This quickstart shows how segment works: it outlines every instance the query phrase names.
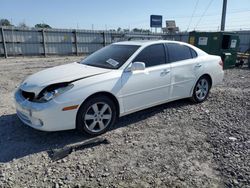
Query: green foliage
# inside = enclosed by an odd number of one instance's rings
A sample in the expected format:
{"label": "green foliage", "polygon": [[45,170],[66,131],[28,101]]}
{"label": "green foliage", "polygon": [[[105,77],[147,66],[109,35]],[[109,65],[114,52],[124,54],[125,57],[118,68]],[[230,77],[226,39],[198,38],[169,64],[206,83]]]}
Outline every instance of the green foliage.
{"label": "green foliage", "polygon": [[0,26],[12,26],[11,22],[7,19],[0,19]]}
{"label": "green foliage", "polygon": [[150,33],[150,30],[141,29],[135,28],[131,31],[135,32],[146,33]]}
{"label": "green foliage", "polygon": [[27,26],[25,22],[20,22],[18,25],[18,27],[25,28],[29,28],[28,24]]}
{"label": "green foliage", "polygon": [[53,28],[49,25],[44,23],[39,23],[41,24],[37,24],[36,23],[35,28],[41,28],[49,29]]}
{"label": "green foliage", "polygon": [[123,30],[119,27],[117,30],[117,32],[121,32]]}

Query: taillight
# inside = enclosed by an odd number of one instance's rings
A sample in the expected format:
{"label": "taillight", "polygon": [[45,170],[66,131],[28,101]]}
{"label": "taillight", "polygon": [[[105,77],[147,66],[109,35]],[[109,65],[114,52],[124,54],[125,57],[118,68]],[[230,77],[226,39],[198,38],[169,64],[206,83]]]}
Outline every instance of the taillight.
{"label": "taillight", "polygon": [[220,60],[219,64],[223,69],[223,62],[224,61]]}

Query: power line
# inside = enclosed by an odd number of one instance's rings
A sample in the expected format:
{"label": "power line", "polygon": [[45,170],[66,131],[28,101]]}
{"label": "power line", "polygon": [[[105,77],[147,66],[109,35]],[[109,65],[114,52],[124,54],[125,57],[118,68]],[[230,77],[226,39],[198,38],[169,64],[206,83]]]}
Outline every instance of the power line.
{"label": "power line", "polygon": [[[240,10],[238,11],[232,11],[227,13],[227,15],[230,14],[234,14],[243,13],[250,12],[250,10],[243,10],[245,11]],[[201,17],[203,15],[205,17],[208,17],[219,16],[222,14],[208,14],[205,16],[203,14],[201,15],[197,15],[192,17]],[[191,17],[185,16],[174,16],[176,17],[171,17],[171,19],[177,19],[175,18],[182,19],[186,19]]]}
{"label": "power line", "polygon": [[187,30],[187,32],[189,28],[192,21],[194,15],[196,11],[198,3],[199,3],[199,0],[197,0],[195,6],[190,20],[188,25]]}
{"label": "power line", "polygon": [[[196,27],[198,28],[211,27],[218,26],[219,23],[216,23],[212,24],[204,24]],[[232,27],[245,26],[249,26],[249,24],[247,23],[243,24],[245,23],[240,23],[238,24],[232,24],[228,25],[228,27]]]}
{"label": "power line", "polygon": [[[211,23],[216,22],[216,28],[217,26],[217,21],[219,25],[219,20],[220,22],[219,16],[222,14],[214,13],[214,14],[210,12],[209,14],[206,14],[213,0],[211,0],[208,5],[206,9],[204,10],[203,14],[195,15],[195,13],[198,10],[195,11],[195,7],[191,16],[185,16],[180,15],[169,17],[165,15],[163,15],[165,18],[172,19],[176,20],[177,24],[179,23],[183,24],[183,25],[189,21],[190,25],[188,27],[189,29],[191,24],[192,26],[192,22],[194,22],[199,19],[199,20],[196,25],[196,27],[200,28],[198,25],[202,19],[207,18],[206,23],[204,23],[202,24],[205,25],[208,23]],[[250,10],[247,8],[244,9],[231,9],[231,10],[227,12],[227,18],[228,22],[237,22],[237,20],[242,21],[242,18],[236,18],[232,17],[233,15],[238,14],[246,13],[247,15],[245,16],[246,18]],[[127,23],[132,27],[139,27],[138,24],[142,24],[143,25],[148,23],[148,19],[140,20],[139,20]],[[122,27],[120,24],[120,26],[111,24],[112,27]],[[191,22],[189,19],[191,19],[192,18]],[[196,4],[198,4],[199,3],[196,2]],[[197,6],[196,10],[198,7],[198,5]]]}
{"label": "power line", "polygon": [[[233,9],[235,10],[228,11],[227,14],[228,15],[236,14],[241,13],[246,13],[250,12],[250,10],[248,9]],[[192,17],[192,16],[179,16],[169,17],[165,15],[164,14],[165,19],[167,17],[169,19],[188,19]],[[149,19],[145,19],[143,20],[138,20],[133,22],[129,22],[129,24],[142,24],[150,22],[147,20]],[[216,14],[211,14],[203,15],[203,18],[206,17],[217,17],[221,15],[222,14],[218,14],[214,13]],[[195,18],[200,18],[202,15],[193,15],[193,20]],[[186,20],[182,20],[177,22],[181,23],[185,23],[188,21]],[[227,18],[230,19],[230,17]],[[216,19],[218,18],[213,18]]]}
{"label": "power line", "polygon": [[[243,18],[228,18],[227,21],[228,19],[228,24],[235,23],[240,23],[238,22],[242,23],[245,23],[249,25],[250,24],[250,20],[247,18],[241,19]],[[219,18],[214,18],[216,19],[206,19],[205,22],[202,23],[202,25],[212,24],[216,23],[216,24],[220,22]],[[177,21],[178,24],[183,24],[183,25],[187,22],[185,21]],[[199,27],[198,25],[197,27]]]}
{"label": "power line", "polygon": [[[219,23],[218,25],[208,26],[209,25],[205,26],[201,26],[197,27],[197,30],[219,30]],[[249,28],[250,27],[248,27],[245,25],[229,25],[231,26],[227,26],[227,30],[233,29],[236,30],[243,29],[245,30]]]}
{"label": "power line", "polygon": [[214,0],[210,0],[210,1],[203,13],[196,25],[194,29],[198,26],[200,22],[206,13],[210,6],[213,1]]}

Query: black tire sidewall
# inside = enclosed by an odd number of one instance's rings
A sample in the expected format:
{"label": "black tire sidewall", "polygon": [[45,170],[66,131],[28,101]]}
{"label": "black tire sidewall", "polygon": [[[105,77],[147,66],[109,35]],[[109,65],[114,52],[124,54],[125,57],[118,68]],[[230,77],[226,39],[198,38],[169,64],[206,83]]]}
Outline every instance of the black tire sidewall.
{"label": "black tire sidewall", "polygon": [[[105,96],[99,96],[88,99],[82,104],[78,111],[76,119],[76,129],[83,133],[84,133],[90,136],[96,136],[104,133],[110,129],[114,124],[116,120],[117,115],[117,111],[114,103],[111,99]],[[88,129],[87,128],[85,125],[84,120],[83,118],[89,107],[95,103],[97,103],[98,102],[102,102],[106,103],[110,106],[112,113],[112,117],[110,122],[106,128],[99,132],[93,132]]]}
{"label": "black tire sidewall", "polygon": [[[211,84],[209,80],[206,76],[201,76],[203,77],[200,77],[196,83],[193,91],[193,95],[192,98],[194,102],[200,103],[206,100],[209,95],[211,87]],[[196,93],[196,88],[198,84],[201,79],[206,79],[206,81],[207,81],[209,85],[208,86],[208,91],[204,99],[201,100],[197,98]]]}

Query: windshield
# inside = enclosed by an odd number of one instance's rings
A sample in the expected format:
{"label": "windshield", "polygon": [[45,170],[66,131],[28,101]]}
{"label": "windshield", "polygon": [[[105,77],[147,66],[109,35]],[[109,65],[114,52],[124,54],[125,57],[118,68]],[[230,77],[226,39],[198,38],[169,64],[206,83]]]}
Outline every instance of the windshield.
{"label": "windshield", "polygon": [[117,69],[121,67],[128,59],[140,46],[132,45],[120,45],[112,44],[114,45],[110,45],[99,50],[90,55],[80,62],[82,64],[98,67],[103,68],[113,69]]}

